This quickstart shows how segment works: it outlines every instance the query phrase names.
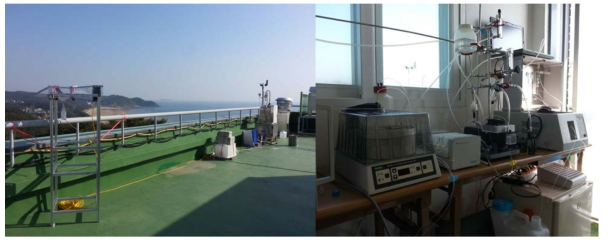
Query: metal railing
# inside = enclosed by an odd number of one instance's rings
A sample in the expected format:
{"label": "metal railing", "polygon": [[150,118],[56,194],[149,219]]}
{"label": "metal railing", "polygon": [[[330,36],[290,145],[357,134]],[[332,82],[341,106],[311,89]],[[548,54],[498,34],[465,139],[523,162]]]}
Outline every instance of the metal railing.
{"label": "metal railing", "polygon": [[[243,111],[249,111],[249,117],[252,117],[252,111],[257,109],[259,115],[259,107],[247,107],[245,108],[219,109],[209,110],[183,111],[153,113],[131,114],[121,115],[101,116],[101,121],[122,120],[145,118],[153,118],[154,122],[154,139],[157,139],[158,129],[158,117],[162,117],[179,116],[179,134],[182,135],[183,115],[199,115],[198,122],[199,126],[202,126],[203,120],[202,115],[207,114],[214,113],[214,119],[215,129],[217,129],[218,119],[218,113],[223,112],[228,112],[228,120],[232,120],[231,112],[239,111],[239,119],[242,120]],[[13,168],[15,163],[14,157],[15,153],[14,134],[13,126],[17,128],[32,127],[45,126],[49,126],[50,122],[47,118],[47,120],[35,120],[11,121],[5,122],[5,129],[9,129],[10,168]],[[81,132],[79,131],[80,123],[91,122],[91,117],[77,117],[73,118],[59,119],[59,124],[76,124],[75,129],[76,130],[75,137],[76,145],[79,146]],[[121,133],[121,146],[124,145],[125,135],[125,122],[121,122],[120,135]]]}

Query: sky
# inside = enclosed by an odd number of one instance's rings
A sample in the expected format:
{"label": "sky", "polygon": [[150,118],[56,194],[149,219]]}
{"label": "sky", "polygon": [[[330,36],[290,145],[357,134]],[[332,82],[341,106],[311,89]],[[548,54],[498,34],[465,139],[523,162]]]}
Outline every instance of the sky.
{"label": "sky", "polygon": [[104,86],[104,95],[114,94],[151,100],[256,102],[261,91],[259,84],[268,80],[273,99],[277,97],[291,97],[298,104],[301,90],[308,94],[309,87],[315,85],[315,5],[5,5],[5,18],[5,90],[10,91],[37,91],[49,85],[67,86],[100,84]]}
{"label": "sky", "polygon": [[[439,60],[439,42],[401,47],[384,47],[382,64],[384,81],[378,81],[391,86],[427,87],[431,84],[434,78],[438,76],[440,71]],[[390,27],[408,30],[439,37],[439,4],[383,4],[382,11],[382,25]],[[321,42],[316,42],[316,79],[318,83],[347,84],[353,84],[352,50],[350,46],[332,44]],[[353,26],[352,24],[323,19],[316,19],[316,38],[335,42],[354,43],[352,36],[352,27],[364,29],[373,27],[363,26]],[[432,41],[433,39],[412,34],[388,30],[382,30],[382,44],[391,45]],[[317,4],[315,14],[341,19],[352,20],[351,9],[351,4]],[[432,87],[437,88],[441,85],[437,81]]]}

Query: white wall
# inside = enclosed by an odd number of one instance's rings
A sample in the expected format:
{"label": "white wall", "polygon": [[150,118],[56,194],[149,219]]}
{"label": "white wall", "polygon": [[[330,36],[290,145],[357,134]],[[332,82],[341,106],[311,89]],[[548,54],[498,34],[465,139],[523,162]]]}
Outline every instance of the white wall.
{"label": "white wall", "polygon": [[[544,35],[544,4],[529,5],[525,4],[482,4],[481,24],[487,24],[490,17],[497,14],[498,9],[502,10],[503,18],[509,22],[524,27],[526,44],[527,49],[537,49]],[[431,120],[432,129],[459,131],[452,118],[446,106],[447,102],[445,91],[434,90],[428,93],[422,101],[416,101],[421,92],[411,92],[409,97],[412,102],[407,110],[428,112]],[[333,136],[337,137],[337,127],[338,115],[341,108],[374,101],[373,97],[363,95],[368,99],[353,98],[349,99],[339,98],[344,91],[321,90],[320,85],[317,91],[317,104],[324,104],[333,106],[334,127]],[[317,169],[326,173],[328,159],[328,148],[332,148],[322,134],[327,134],[327,121],[321,117],[317,117]],[[460,6],[460,11],[457,4],[453,6],[454,17],[452,20],[457,27],[458,22],[471,23],[477,26],[479,17],[479,4],[465,4]],[[466,185],[463,189],[463,218],[476,212],[477,190],[487,182],[486,180]],[[457,101],[453,108],[456,118],[461,126],[465,126],[466,122],[472,119],[472,114],[468,108],[473,96],[467,91],[462,91],[461,95],[462,99]],[[445,201],[447,193],[434,190],[432,201],[432,209],[438,211]],[[453,69],[451,73],[452,77],[450,92],[450,97],[453,97],[458,85],[465,81],[457,69]],[[358,224],[358,219],[336,228],[333,232],[331,228],[323,231],[323,235],[347,229],[351,229],[353,224]],[[479,95],[487,117],[488,97],[487,90],[482,90]],[[390,93],[395,99],[397,104],[404,104],[405,100],[400,93]],[[472,68],[462,62],[466,73]],[[486,72],[488,66],[482,65],[479,70]],[[471,79],[472,84],[478,84],[478,79]],[[370,223],[374,220],[365,220],[364,223]],[[472,66],[476,66],[474,57]],[[364,228],[372,227],[366,224]]]}

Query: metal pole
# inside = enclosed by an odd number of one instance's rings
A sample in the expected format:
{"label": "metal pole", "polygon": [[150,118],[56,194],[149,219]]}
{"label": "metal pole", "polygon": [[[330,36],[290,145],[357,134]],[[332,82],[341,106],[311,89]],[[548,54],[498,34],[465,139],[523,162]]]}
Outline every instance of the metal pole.
{"label": "metal pole", "polygon": [[202,131],[202,113],[199,113],[199,130]]}
{"label": "metal pole", "polygon": [[[493,118],[492,111],[493,108],[492,107],[491,101],[492,97],[490,97],[491,93],[491,89],[489,87],[488,89],[488,111],[488,116],[491,120]],[[486,62],[488,78],[488,85],[491,85],[492,81],[491,82],[491,78],[490,71],[491,73],[490,66],[491,68],[490,62],[490,58],[491,54],[489,53],[485,56],[487,56],[487,62]],[[490,38],[490,34],[488,34],[488,38]]]}
{"label": "metal pole", "polygon": [[10,166],[11,170],[13,168],[15,163],[14,156],[14,132],[12,128],[10,131]]}
{"label": "metal pole", "polygon": [[242,110],[239,110],[239,124],[242,124]]}
{"label": "metal pole", "polygon": [[55,227],[54,218],[54,213],[56,209],[56,203],[54,190],[55,186],[54,187],[55,178],[54,174],[55,174],[54,158],[52,149],[54,145],[54,141],[53,136],[54,135],[53,128],[54,128],[53,123],[53,115],[54,117],[53,108],[53,96],[49,97],[49,116],[50,114],[49,120],[49,124],[50,146],[50,150],[51,148],[50,157],[50,167],[51,173],[50,184],[51,206],[51,213],[50,217],[51,217],[50,223],[51,227]]}
{"label": "metal pole", "polygon": [[54,117],[56,117],[54,103],[53,104],[54,94],[50,100],[49,105],[50,109],[49,112],[51,117],[49,117],[49,124],[50,146],[50,150],[51,150],[49,158],[51,163],[51,185],[50,189],[51,199],[51,227],[55,227],[55,219],[54,215],[57,208],[57,202],[55,194],[55,183],[56,185],[55,176],[55,151],[54,153],[55,141],[54,137],[55,135],[55,124],[54,126],[55,121]]}
{"label": "metal pole", "polygon": [[156,141],[157,137],[157,118],[155,115],[154,120],[154,138]]}
{"label": "metal pole", "polygon": [[[76,140],[77,144],[76,142],[77,147],[80,147],[80,142],[79,144],[80,139],[79,124],[80,123],[76,123]],[[76,149],[76,154],[78,155],[80,151],[80,149],[78,149],[77,151]]]}
{"label": "metal pole", "polygon": [[182,115],[179,115],[179,135],[182,135]]}
{"label": "metal pole", "polygon": [[97,139],[97,171],[96,178],[97,182],[96,199],[97,218],[97,222],[100,222],[100,189],[101,191],[100,184],[100,176],[101,170],[100,165],[101,161],[101,149],[100,151],[101,145],[101,101],[102,97],[101,94],[101,90],[97,100]]}
{"label": "metal pole", "polygon": [[228,116],[229,114],[228,119],[228,127],[230,127],[231,123],[231,113],[232,112],[228,111],[229,112]]}
{"label": "metal pole", "polygon": [[215,112],[215,129],[217,129],[217,112]]}
{"label": "metal pole", "polygon": [[331,20],[343,22],[356,24],[363,25],[380,28],[392,30],[402,32],[423,36],[439,40],[446,41],[452,43],[454,43],[454,41],[447,39],[442,38],[424,34],[412,31],[405,30],[382,26],[370,24],[359,22],[346,20],[328,17],[324,16],[316,15],[317,18],[321,18]]}
{"label": "metal pole", "polygon": [[124,138],[125,132],[125,124],[126,120],[122,122],[121,123],[121,146],[124,146],[125,142],[125,136]]}

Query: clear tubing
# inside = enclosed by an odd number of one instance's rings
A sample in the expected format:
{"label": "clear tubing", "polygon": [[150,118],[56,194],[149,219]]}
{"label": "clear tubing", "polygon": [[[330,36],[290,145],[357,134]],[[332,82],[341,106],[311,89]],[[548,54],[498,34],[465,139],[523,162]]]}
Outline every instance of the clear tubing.
{"label": "clear tubing", "polygon": [[481,44],[482,43],[488,40],[488,38],[484,39],[478,42],[479,43]]}
{"label": "clear tubing", "polygon": [[544,104],[542,105],[549,106],[542,98],[542,97],[536,94],[534,94],[536,98],[537,98]]}
{"label": "clear tubing", "polygon": [[[455,182],[456,181],[452,182],[452,191],[446,203],[446,205],[450,205],[451,201],[452,201],[455,187]],[[437,221],[443,218],[443,217],[448,210],[445,210],[437,219],[435,218],[439,215],[436,215],[429,220],[429,223],[435,224],[438,222],[434,222],[432,221],[436,219]],[[449,166],[446,162],[439,158],[436,159],[441,162],[446,166],[445,168],[449,173],[452,177],[453,175],[452,171]],[[418,236],[421,230],[425,228],[428,225],[425,225],[419,229],[416,233],[415,236]],[[428,230],[426,230],[421,234],[425,234]]]}
{"label": "clear tubing", "polygon": [[409,100],[409,96],[408,98],[407,92],[405,88],[406,87],[402,85],[398,80],[391,78],[385,78],[382,80],[392,80],[398,83],[401,87],[405,96],[407,101],[407,105],[409,105],[410,101]]}
{"label": "clear tubing", "polygon": [[407,101],[407,104],[409,104],[409,99],[407,95],[408,94],[403,91],[397,88],[389,87],[385,87],[385,88],[378,90],[381,91],[379,90],[384,90],[388,88],[390,90],[394,90],[398,91],[404,95]]}
{"label": "clear tubing", "polygon": [[[470,73],[465,80],[456,93],[459,93],[467,82],[471,83],[468,81],[472,73],[478,69],[481,65],[488,61],[488,60],[484,60],[475,67]],[[491,59],[490,60],[491,60],[499,58],[500,57],[496,57]],[[454,102],[456,97],[453,98],[452,103]]]}
{"label": "clear tubing", "polygon": [[[543,82],[539,82],[539,83],[543,89],[543,92],[548,94],[551,97],[560,103],[560,106],[564,106],[563,105],[562,101],[561,101],[549,93],[546,89],[542,83]],[[543,102],[544,104],[544,99]]]}
{"label": "clear tubing", "polygon": [[525,68],[533,64],[537,59],[540,53],[544,48],[544,44],[545,40],[544,37],[541,41],[537,54],[534,58],[530,63],[531,64],[525,65],[523,66],[523,70],[525,70]]}
{"label": "clear tubing", "polygon": [[[426,94],[434,84],[441,76],[446,70],[451,69],[451,67],[458,56],[457,54],[449,63],[440,73],[423,93],[419,99],[422,100]],[[448,74],[449,76],[449,71]]]}
{"label": "clear tubing", "polygon": [[[406,93],[401,90],[397,88],[394,88],[390,87],[387,89],[399,91],[401,93],[405,96],[407,102],[406,104],[409,105],[409,99]],[[403,111],[406,107],[405,104],[403,109]]]}
{"label": "clear tubing", "polygon": [[[542,105],[548,106],[548,105],[544,100],[543,98],[536,94],[532,94],[534,95],[544,104]],[[529,73],[526,73],[526,76],[528,80],[528,84],[532,85],[531,84],[530,77]],[[547,92],[546,91],[543,85],[543,92]],[[561,101],[557,100],[560,104],[561,105]],[[542,87],[542,82],[539,82],[541,85]],[[549,95],[551,95],[550,93]]]}
{"label": "clear tubing", "polygon": [[480,112],[481,110],[481,115],[482,119],[485,119],[485,116],[482,105],[478,96],[476,92],[474,91],[473,93],[479,107]]}
{"label": "clear tubing", "polygon": [[332,41],[316,38],[316,42],[317,41],[330,44],[343,45],[347,46],[366,47],[400,47],[417,45],[435,43],[439,42],[438,40],[421,42],[408,43],[404,44],[399,44],[383,45],[363,44],[355,44],[342,42],[338,42]]}
{"label": "clear tubing", "polygon": [[449,89],[446,89],[446,95],[448,103],[449,110],[453,118],[459,129],[459,131],[462,131],[463,130],[459,123],[458,122],[455,116],[451,106],[449,94]]}
{"label": "clear tubing", "polygon": [[[461,91],[465,84],[468,83],[472,88],[472,84],[468,81],[472,73],[480,67],[483,63],[487,62],[487,59],[479,64],[472,70],[468,76],[464,74],[464,73],[457,61],[456,63],[460,69],[460,70],[463,74],[463,76],[465,76],[467,77],[456,93],[457,94]],[[448,98],[448,106],[451,114],[460,129],[462,130],[462,129],[459,124],[456,120],[455,116],[453,112],[451,104],[455,101],[456,97],[455,95],[453,99],[450,103],[449,96],[447,89],[446,90],[446,95]],[[481,101],[480,103],[477,95],[475,95],[477,100],[480,107],[481,109]],[[482,113],[483,115],[483,110]]]}
{"label": "clear tubing", "polygon": [[[444,90],[446,90],[446,94],[448,105],[449,110],[455,122],[459,129],[459,131],[461,131],[463,130],[459,123],[458,122],[452,109],[450,101],[449,92],[449,88],[448,88]],[[451,65],[449,65],[448,68],[448,74],[451,69]]]}
{"label": "clear tubing", "polygon": [[508,94],[505,92],[502,93],[506,96],[505,97],[506,101],[508,110],[507,111],[507,123],[510,124],[510,116],[511,118],[510,113],[511,113],[510,100]]}
{"label": "clear tubing", "polygon": [[512,85],[512,87],[514,87],[520,90],[521,93],[525,102],[528,115],[529,119],[529,127],[532,128],[532,122],[530,110],[528,106],[528,102],[526,98],[525,94],[523,90],[520,86],[516,85]]}
{"label": "clear tubing", "polygon": [[[464,72],[458,62],[456,62],[456,64],[459,68],[461,72],[466,78],[465,80],[456,93],[457,94],[460,92],[466,83],[469,83],[470,87],[473,87],[471,83],[470,84],[469,79],[472,73],[480,67],[483,63],[487,62],[487,59],[479,64],[468,74],[470,75],[465,75]],[[452,109],[452,105],[451,104],[455,101],[456,97],[455,95],[451,103],[450,101],[448,89],[446,89],[446,93],[448,104],[449,109],[452,116],[454,120],[458,126],[461,131],[463,129],[462,128],[456,119]],[[478,103],[480,107],[481,109],[481,102]],[[477,95],[475,95],[477,100],[478,99]],[[450,67],[451,70],[451,64],[449,67]],[[454,62],[455,60],[451,61]]]}

